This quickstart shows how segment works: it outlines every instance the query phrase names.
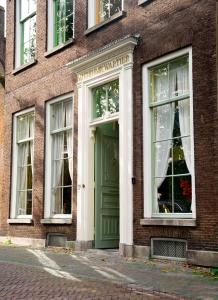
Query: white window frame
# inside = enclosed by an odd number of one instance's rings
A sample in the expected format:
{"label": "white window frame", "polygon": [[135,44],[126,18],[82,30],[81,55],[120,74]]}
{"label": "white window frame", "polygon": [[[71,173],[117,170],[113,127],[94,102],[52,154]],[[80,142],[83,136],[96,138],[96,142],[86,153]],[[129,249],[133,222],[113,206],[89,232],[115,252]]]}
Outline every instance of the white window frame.
{"label": "white window frame", "polygon": [[[88,0],[88,28],[90,28],[96,25],[97,26],[95,18],[96,16],[96,0]],[[123,11],[124,7],[124,0],[120,1],[122,2],[121,11]]]}
{"label": "white window frame", "polygon": [[[36,113],[34,108],[28,108],[30,109],[23,110],[20,112],[16,113],[13,117],[13,146],[12,167],[12,176],[11,195],[12,195],[11,200],[11,206],[10,217],[13,219],[17,218],[18,219],[32,219],[32,215],[21,215],[17,215],[16,211],[17,199],[17,173],[18,155],[17,134],[17,118],[20,116],[25,115],[32,112]],[[33,137],[31,140],[33,140],[33,145],[34,143],[35,127],[35,116],[34,119],[34,126]],[[32,181],[33,183],[34,173],[34,168],[33,169],[32,177]],[[33,147],[33,158],[34,156],[34,145]],[[33,191],[32,193],[32,204],[33,202]],[[32,206],[32,213],[33,215],[33,204]],[[32,164],[34,166],[34,158]],[[32,187],[32,192],[33,190],[33,185]],[[30,139],[27,139],[28,142]]]}
{"label": "white window frame", "polygon": [[[51,211],[52,198],[51,191],[51,176],[52,162],[51,158],[52,140],[50,132],[51,116],[51,105],[55,104],[56,103],[68,100],[72,100],[72,122],[74,119],[74,98],[72,93],[70,93],[56,98],[50,101],[46,104],[46,138],[45,142],[46,146],[45,155],[45,191],[44,212],[44,218],[47,219],[72,219],[72,213],[70,214],[55,214],[53,215]],[[73,181],[72,179],[71,206],[71,213],[73,209]],[[72,140],[73,138],[74,127],[72,123]],[[72,154],[73,152],[73,147],[72,149]],[[73,167],[72,165],[72,169],[73,171]]]}
{"label": "white window frame", "polygon": [[[192,65],[192,47],[188,47],[186,48],[164,56],[149,63],[143,66],[142,72],[143,78],[143,163],[144,185],[144,218],[178,219],[179,218],[183,219],[196,218],[196,211],[195,188],[195,180],[194,157],[194,146],[193,105],[193,98]],[[152,212],[152,204],[154,200],[152,196],[153,195],[152,186],[152,167],[151,126],[151,110],[149,104],[149,69],[158,65],[172,60],[180,57],[184,55],[189,55],[189,77],[190,99],[190,128],[191,146],[192,180],[192,213],[156,213],[156,214]]]}
{"label": "white window frame", "polygon": [[[71,39],[62,44],[60,44],[56,46],[54,46],[54,16],[54,4],[55,6],[54,0],[47,0],[47,18],[48,22],[47,29],[47,49],[48,51],[56,48],[59,48],[68,43]],[[73,4],[73,33],[72,40],[74,39],[75,29],[75,0],[71,0]]]}
{"label": "white window frame", "polygon": [[[16,14],[15,12],[16,18],[16,28],[15,33],[16,31],[15,43],[16,41],[15,50],[15,67],[17,68],[21,66],[22,66],[21,59],[21,22],[21,0],[16,0],[15,4]],[[32,12],[29,16],[25,17],[25,19],[29,18],[29,17],[34,14]],[[36,8],[36,12],[34,13],[36,16],[37,19],[37,7]],[[23,65],[30,63],[29,62],[31,63],[32,60],[31,60],[28,62]],[[37,21],[36,19],[36,23],[37,25]],[[37,2],[36,5],[37,6]]]}

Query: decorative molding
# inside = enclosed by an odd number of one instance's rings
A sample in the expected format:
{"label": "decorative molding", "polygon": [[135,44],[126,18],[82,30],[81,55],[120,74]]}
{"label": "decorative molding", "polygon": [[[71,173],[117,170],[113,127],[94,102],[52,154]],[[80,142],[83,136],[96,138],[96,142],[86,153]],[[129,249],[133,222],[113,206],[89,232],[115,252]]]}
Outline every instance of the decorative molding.
{"label": "decorative molding", "polygon": [[[129,35],[121,39],[115,41],[107,45],[89,53],[67,64],[67,65],[74,73],[78,74],[82,73],[82,77],[78,77],[79,81],[86,79],[86,76],[90,78],[96,75],[102,74],[106,72],[123,64],[130,62],[130,57],[124,57],[126,52],[127,56],[129,53],[133,53],[134,49],[138,42],[139,35],[135,36]],[[86,70],[85,73],[93,72],[93,76],[84,75],[82,71]],[[108,63],[108,68],[105,64]],[[89,69],[94,68],[93,71]]]}

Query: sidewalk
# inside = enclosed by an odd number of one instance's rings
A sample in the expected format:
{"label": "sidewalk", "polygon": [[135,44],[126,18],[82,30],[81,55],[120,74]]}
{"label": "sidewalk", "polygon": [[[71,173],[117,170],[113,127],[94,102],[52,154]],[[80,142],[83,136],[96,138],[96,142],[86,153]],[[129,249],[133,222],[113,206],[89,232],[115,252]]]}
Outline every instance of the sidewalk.
{"label": "sidewalk", "polygon": [[[123,295],[124,291],[129,295],[132,293],[130,298],[120,297],[122,298],[108,298],[112,299],[205,299],[209,300],[214,299],[218,299],[218,279],[212,278],[208,272],[209,270],[205,268],[200,268],[190,267],[184,263],[173,262],[154,260],[127,259],[120,257],[118,251],[112,251],[90,250],[86,252],[75,252],[65,249],[59,249],[55,248],[49,249],[35,249],[0,245],[0,263],[1,269],[6,265],[16,267],[15,269],[32,268],[37,268],[44,272],[47,276],[51,276],[55,278],[72,280],[72,282],[76,283],[78,295],[82,294],[84,286],[91,286],[98,290],[104,291],[104,286],[110,290],[112,286],[118,289],[117,293]],[[145,292],[147,293],[146,298],[142,295],[138,298],[133,298]],[[124,289],[118,292],[119,288]],[[81,298],[71,298],[75,300]],[[89,299],[98,299],[95,297]],[[0,300],[1,298],[1,290],[0,292]],[[4,270],[8,269],[5,266]]]}

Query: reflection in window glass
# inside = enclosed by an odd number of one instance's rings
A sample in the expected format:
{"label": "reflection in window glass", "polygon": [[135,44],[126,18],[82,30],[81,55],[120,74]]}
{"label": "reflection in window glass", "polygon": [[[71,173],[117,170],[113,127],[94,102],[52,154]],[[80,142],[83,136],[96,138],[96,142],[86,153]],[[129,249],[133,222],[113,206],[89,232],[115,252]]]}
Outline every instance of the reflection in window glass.
{"label": "reflection in window glass", "polygon": [[21,55],[20,60],[21,64],[24,64],[29,62],[30,60],[35,58],[36,52],[36,0],[21,0],[20,3],[21,7],[20,24],[21,39],[20,48],[21,52],[20,50]]}
{"label": "reflection in window glass", "polygon": [[98,24],[108,19],[115,14],[122,10],[122,0],[95,0],[96,2],[96,24]]}
{"label": "reflection in window glass", "polygon": [[93,89],[92,93],[93,97],[93,118],[100,118],[105,116],[114,114],[118,112],[119,112],[119,80],[115,80],[115,81],[109,83]]}

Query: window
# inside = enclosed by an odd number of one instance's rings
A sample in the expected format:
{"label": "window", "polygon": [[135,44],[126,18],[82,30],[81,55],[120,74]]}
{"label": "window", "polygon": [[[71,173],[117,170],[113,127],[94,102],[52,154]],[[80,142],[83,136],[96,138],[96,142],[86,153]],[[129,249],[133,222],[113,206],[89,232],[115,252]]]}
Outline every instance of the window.
{"label": "window", "polygon": [[46,153],[47,167],[46,184],[47,190],[46,197],[47,207],[46,211],[47,217],[57,217],[62,216],[66,217],[71,216],[72,206],[72,190],[73,168],[73,151],[72,128],[72,99],[64,99],[63,101],[53,102],[48,105],[47,113],[49,114],[48,119],[47,137],[46,141],[47,143],[46,147],[47,149]]}
{"label": "window", "polygon": [[12,206],[12,213],[13,217],[27,217],[32,215],[32,190],[33,168],[33,152],[34,130],[34,111],[32,110],[27,112],[15,115],[14,118],[14,138],[13,151],[14,149],[13,158],[13,180],[12,187],[13,185],[12,196],[13,201]]}
{"label": "window", "polygon": [[91,27],[95,25],[105,21],[109,19],[117,13],[120,13],[118,12],[122,11],[122,0],[89,0],[89,27]]}
{"label": "window", "polygon": [[36,4],[36,0],[17,0],[17,38],[16,36],[17,42],[16,65],[19,66],[27,63],[34,59],[36,55]]}
{"label": "window", "polygon": [[111,116],[119,112],[119,80],[115,80],[107,84],[97,87],[92,90],[93,100],[93,119],[99,118],[103,118]]}
{"label": "window", "polygon": [[[191,215],[193,211],[194,188],[193,153],[192,112],[192,102],[190,70],[190,64],[191,56],[190,52],[184,51],[180,55],[176,56],[169,60],[164,60],[157,64],[153,64],[145,66],[146,78],[148,87],[146,97],[144,121],[144,141],[145,153],[144,157],[145,171],[144,177],[145,183],[145,199],[149,195],[152,200],[151,209],[152,215],[167,216]],[[149,159],[152,161],[149,167]],[[152,187],[150,191],[148,185]]]}
{"label": "window", "polygon": [[49,23],[48,30],[48,49],[52,49],[53,48],[64,44],[73,39],[74,35],[74,0],[48,0],[48,25]]}

